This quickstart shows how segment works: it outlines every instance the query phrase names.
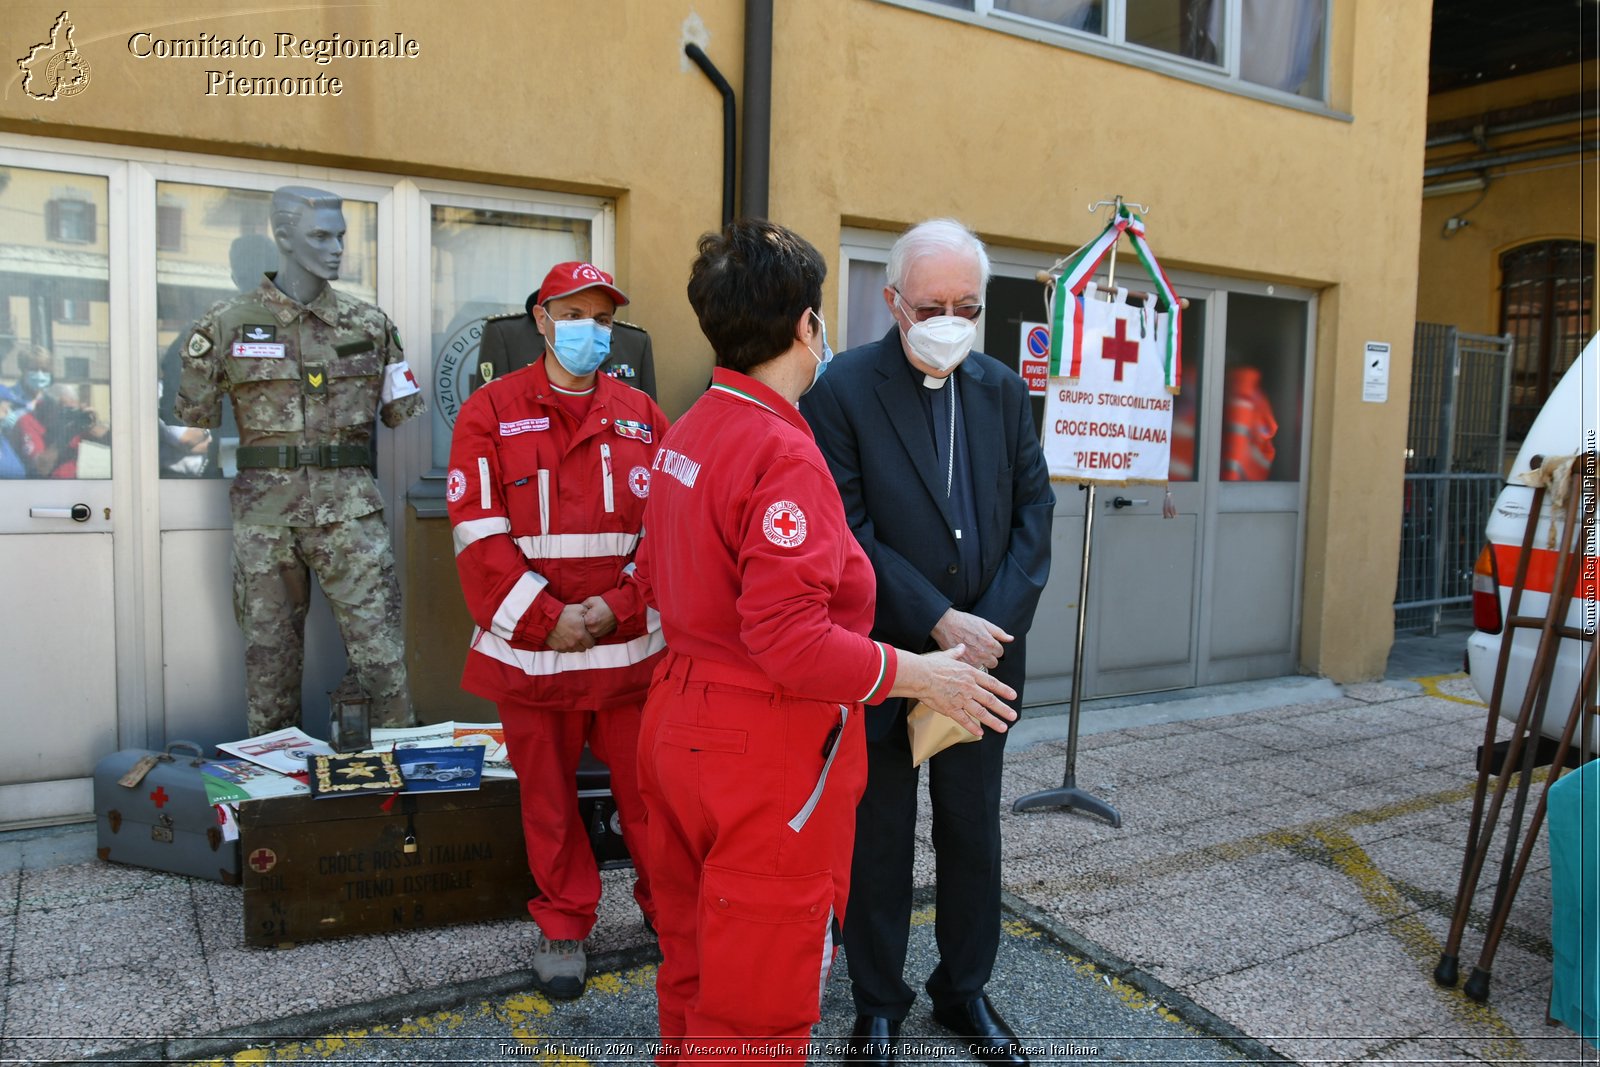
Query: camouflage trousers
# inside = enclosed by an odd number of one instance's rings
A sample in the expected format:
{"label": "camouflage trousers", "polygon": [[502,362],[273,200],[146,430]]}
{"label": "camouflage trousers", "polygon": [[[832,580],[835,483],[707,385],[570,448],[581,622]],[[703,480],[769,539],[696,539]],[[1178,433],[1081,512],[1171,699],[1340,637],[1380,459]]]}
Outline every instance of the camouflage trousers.
{"label": "camouflage trousers", "polygon": [[305,624],[310,596],[310,575],[314,572],[331,608],[346,647],[350,673],[371,700],[374,725],[407,726],[415,724],[407,686],[399,588],[387,526],[380,511],[358,518],[309,528],[235,523],[233,560],[235,616],[245,637],[246,694],[251,736],[300,724]]}

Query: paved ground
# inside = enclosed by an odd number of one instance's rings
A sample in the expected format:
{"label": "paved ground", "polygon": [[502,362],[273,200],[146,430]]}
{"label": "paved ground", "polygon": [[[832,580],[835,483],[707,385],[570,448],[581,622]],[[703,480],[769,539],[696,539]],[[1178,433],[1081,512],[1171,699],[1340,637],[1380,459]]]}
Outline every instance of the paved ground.
{"label": "paved ground", "polygon": [[[1541,845],[1516,901],[1485,1006],[1431,982],[1452,906],[1473,792],[1472,760],[1486,714],[1459,671],[1460,636],[1398,642],[1388,682],[1345,687],[1305,677],[1085,706],[1076,783],[1117,807],[1122,826],[1059,810],[1011,814],[1014,798],[1062,783],[1066,717],[1035,712],[1008,745],[1004,822],[1009,916],[992,994],[1036,1051],[1035,1062],[1600,1063],[1600,1052],[1545,1020],[1551,960],[1548,852]],[[0,834],[0,1063],[82,1062],[359,1063],[643,1062],[653,1033],[653,945],[627,898],[626,872],[608,872],[590,993],[575,1003],[552,1003],[528,990],[531,925],[512,921],[310,943],[290,949],[245,949],[239,889],[94,861],[92,827]],[[924,1002],[908,1021],[905,1062],[966,1061],[927,1016]],[[921,897],[908,976],[915,986],[933,965],[930,851],[919,859]],[[816,1035],[818,1061],[850,1020],[847,983],[836,973]],[[1463,973],[1477,959],[1496,868],[1489,864],[1462,949]]]}

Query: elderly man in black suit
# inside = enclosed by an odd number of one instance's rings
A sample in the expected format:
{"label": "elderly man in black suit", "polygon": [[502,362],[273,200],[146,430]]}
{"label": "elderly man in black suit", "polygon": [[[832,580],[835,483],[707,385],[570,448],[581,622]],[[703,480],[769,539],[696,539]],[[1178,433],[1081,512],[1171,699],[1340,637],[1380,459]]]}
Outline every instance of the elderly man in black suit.
{"label": "elderly man in black suit", "polygon": [[[1026,633],[1047,578],[1054,498],[1023,381],[1010,367],[972,348],[990,268],[982,242],[958,221],[938,218],[911,228],[892,247],[883,294],[896,324],[882,339],[841,354],[800,404],[838,483],[852,530],[874,565],[879,593],[872,637],[913,650],[962,649],[961,658],[993,673],[1023,696]],[[950,746],[929,760],[936,867],[936,937],[941,961],[926,983],[936,1022],[970,1041],[973,1053],[987,1064],[1026,1065],[1021,1044],[985,992],[998,948],[1001,901],[999,798],[1005,734],[986,731],[980,742]],[[891,701],[867,711],[868,785],[858,810],[854,870],[843,938],[856,1008],[855,1059],[892,1062],[900,1026],[916,996],[903,977],[910,918],[918,777],[910,755],[904,701]]]}

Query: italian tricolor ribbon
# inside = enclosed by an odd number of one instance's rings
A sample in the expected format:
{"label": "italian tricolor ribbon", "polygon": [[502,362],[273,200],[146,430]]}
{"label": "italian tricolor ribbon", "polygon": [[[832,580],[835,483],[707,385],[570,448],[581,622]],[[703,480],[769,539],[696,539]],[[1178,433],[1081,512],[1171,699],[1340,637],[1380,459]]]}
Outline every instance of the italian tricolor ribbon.
{"label": "italian tricolor ribbon", "polygon": [[1167,391],[1177,393],[1181,374],[1180,300],[1145,239],[1145,224],[1141,217],[1122,204],[1101,235],[1067,257],[1055,283],[1051,301],[1051,336],[1049,376],[1076,380],[1081,375],[1084,288],[1124,232],[1133,243],[1136,255],[1150,279],[1158,297],[1157,310],[1170,313],[1163,354],[1163,377]]}

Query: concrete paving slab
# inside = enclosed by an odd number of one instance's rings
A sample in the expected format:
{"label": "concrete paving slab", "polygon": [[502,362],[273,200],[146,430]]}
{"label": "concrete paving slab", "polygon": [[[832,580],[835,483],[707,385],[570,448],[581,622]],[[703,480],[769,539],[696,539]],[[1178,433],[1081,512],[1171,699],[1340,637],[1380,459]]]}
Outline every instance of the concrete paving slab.
{"label": "concrete paving slab", "polygon": [[6,1031],[0,1042],[0,1062],[78,1062],[85,1058],[108,1054],[114,1049],[136,1046],[166,1035],[194,1032],[196,1027],[213,1025],[216,1017],[212,988],[206,970],[189,965],[171,965],[160,959],[160,944],[148,944],[151,958],[138,966],[101,968],[63,977],[10,983],[7,990]]}
{"label": "concrete paving slab", "polygon": [[170,966],[204,972],[204,966],[193,914],[180,899],[178,908],[164,895],[146,891],[139,895],[65,907],[34,909],[19,913],[15,922],[17,946],[11,960],[10,980],[29,982],[111,968],[136,968],[156,959]]}
{"label": "concrete paving slab", "polygon": [[1264,872],[1254,884],[1235,883],[1225,894],[1205,890],[1162,899],[1147,905],[1081,918],[1077,925],[1082,935],[1171,985],[1184,987],[1274,960],[1352,933],[1358,924],[1350,915],[1299,894],[1281,892],[1281,870]]}
{"label": "concrete paving slab", "polygon": [[140,868],[92,860],[22,870],[17,907],[22,911],[67,907],[147,894],[160,894],[169,884],[172,875]]}
{"label": "concrete paving slab", "polygon": [[1441,1004],[1445,999],[1466,1000],[1458,993],[1437,990],[1423,966],[1386,932],[1364,930],[1249,968],[1212,978],[1184,990],[1294,1062],[1335,1063],[1362,1059],[1380,1047],[1436,1027],[1456,1025]]}

